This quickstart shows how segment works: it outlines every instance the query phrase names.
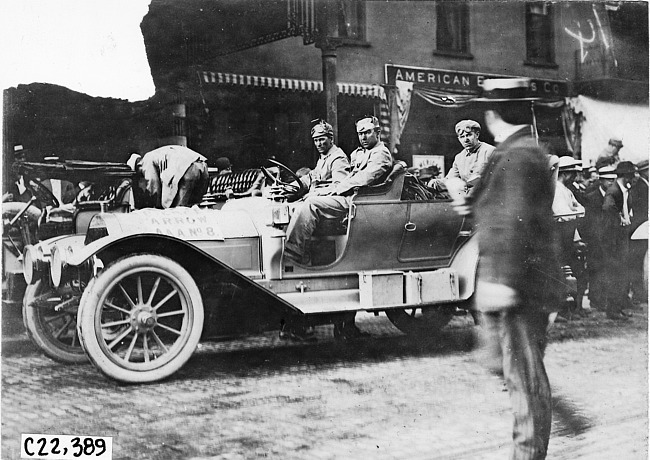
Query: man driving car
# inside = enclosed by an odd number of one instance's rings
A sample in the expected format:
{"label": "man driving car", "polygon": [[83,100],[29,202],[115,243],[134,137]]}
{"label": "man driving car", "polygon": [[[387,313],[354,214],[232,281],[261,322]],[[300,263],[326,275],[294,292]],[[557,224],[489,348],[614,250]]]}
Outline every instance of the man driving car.
{"label": "man driving car", "polygon": [[333,143],[333,129],[331,125],[323,120],[318,119],[311,130],[311,135],[315,146],[319,153],[319,158],[315,167],[307,174],[300,178],[301,182],[311,191],[315,189],[318,185],[328,181],[335,183],[339,182],[347,177],[350,171],[350,163],[344,151]]}
{"label": "man driving car", "polygon": [[290,260],[299,264],[308,265],[310,259],[306,247],[317,225],[321,218],[330,218],[343,217],[348,211],[353,190],[357,187],[375,184],[383,178],[390,170],[392,166],[392,157],[388,149],[379,138],[380,126],[377,118],[373,116],[367,116],[356,121],[356,129],[361,146],[351,153],[352,169],[350,173],[339,181],[318,190],[317,194],[311,194],[296,208],[288,227],[284,255]]}

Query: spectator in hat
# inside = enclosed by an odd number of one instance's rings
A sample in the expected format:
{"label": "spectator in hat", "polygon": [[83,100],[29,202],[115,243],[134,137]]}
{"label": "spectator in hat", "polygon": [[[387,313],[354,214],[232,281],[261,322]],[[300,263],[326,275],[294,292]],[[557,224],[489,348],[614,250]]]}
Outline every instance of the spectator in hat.
{"label": "spectator in hat", "polygon": [[549,314],[556,311],[563,291],[557,281],[562,279],[558,260],[552,207],[554,196],[554,187],[548,155],[538,145],[533,135],[529,92],[530,80],[518,78],[506,79],[486,79],[483,84],[483,97],[478,100],[485,105],[485,125],[494,136],[497,146],[470,197],[457,193],[453,180],[447,183],[455,209],[462,214],[473,212],[476,220],[480,262],[475,296],[477,309],[481,314],[481,342],[486,353],[480,359],[496,373],[502,373],[509,392],[514,416],[512,459],[545,459],[551,430],[551,390],[543,359]]}
{"label": "spectator in hat", "polygon": [[553,212],[558,222],[566,222],[576,220],[577,217],[581,217],[580,214],[584,214],[584,208],[578,201],[569,186],[574,183],[577,175],[581,170],[581,163],[570,156],[563,156],[559,158],[558,167],[558,174],[553,203]]}
{"label": "spectator in hat", "polygon": [[587,286],[583,255],[585,247],[578,230],[578,218],[584,217],[585,209],[578,201],[569,187],[574,181],[581,168],[581,162],[569,156],[561,156],[558,163],[558,175],[552,208],[557,224],[557,228],[560,246],[560,261],[563,266],[567,265],[571,267],[572,271],[578,282],[578,289],[576,302],[578,311],[568,311],[568,318],[574,313],[582,315],[586,314],[582,308],[582,298]]}
{"label": "spectator in hat", "polygon": [[[629,201],[632,212],[630,232],[631,234],[644,222],[648,221],[648,196],[649,192],[648,173],[648,161],[647,159],[637,163],[639,176],[638,180],[633,184],[629,191]],[[647,286],[644,280],[644,261],[648,247],[648,239],[635,239],[630,241],[630,266],[632,294],[632,298],[634,305],[647,301]]]}
{"label": "spectator in hat", "polygon": [[[489,160],[495,148],[495,147],[479,140],[481,129],[481,125],[476,121],[467,119],[459,121],[455,126],[455,130],[459,143],[463,146],[463,150],[456,155],[451,168],[447,174],[445,180],[456,178],[461,179],[465,184],[465,189],[466,193],[470,193],[472,188],[478,183],[482,172]],[[438,179],[434,179],[427,184],[432,188],[439,189],[444,182]]]}
{"label": "spectator in hat", "polygon": [[180,206],[191,206],[200,203],[209,185],[209,178],[206,160],[204,156],[186,147],[177,145],[168,145],[151,151],[142,156],[135,153],[131,155],[127,163],[139,177],[139,187],[155,198],[155,206],[159,208],[168,208]]}
{"label": "spectator in hat", "polygon": [[596,167],[599,168],[603,166],[611,165],[616,166],[620,161],[619,152],[623,146],[622,139],[618,136],[613,136],[609,139],[607,147],[601,152],[596,161]]}
{"label": "spectator in hat", "polygon": [[606,284],[607,268],[607,260],[604,254],[603,243],[604,225],[602,208],[607,190],[617,179],[614,166],[603,166],[598,171],[597,188],[585,194],[585,217],[579,226],[580,233],[587,246],[587,262],[588,296],[591,309],[604,310],[605,302],[604,288]]}
{"label": "spectator in hat", "polygon": [[629,190],[637,179],[638,175],[637,168],[632,162],[622,161],[616,167],[617,180],[607,189],[602,207],[603,213],[603,244],[604,254],[607,260],[607,272],[605,291],[605,307],[608,318],[617,320],[624,319],[632,315],[627,310],[631,305],[629,297],[630,282],[629,259],[629,241],[631,225],[631,209],[629,195]]}

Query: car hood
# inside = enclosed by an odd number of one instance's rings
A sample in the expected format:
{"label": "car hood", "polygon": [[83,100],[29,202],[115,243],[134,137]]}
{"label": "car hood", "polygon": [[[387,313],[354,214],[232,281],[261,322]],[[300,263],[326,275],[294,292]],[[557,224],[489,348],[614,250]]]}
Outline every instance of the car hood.
{"label": "car hood", "polygon": [[[259,236],[258,229],[248,213],[241,211],[225,211],[192,207],[181,207],[169,209],[144,209],[126,213],[110,213],[100,214],[92,219],[102,219],[109,236],[143,234],[150,233],[167,235],[187,241],[216,240],[223,240],[232,238],[255,237]],[[97,221],[90,225],[98,225]]]}

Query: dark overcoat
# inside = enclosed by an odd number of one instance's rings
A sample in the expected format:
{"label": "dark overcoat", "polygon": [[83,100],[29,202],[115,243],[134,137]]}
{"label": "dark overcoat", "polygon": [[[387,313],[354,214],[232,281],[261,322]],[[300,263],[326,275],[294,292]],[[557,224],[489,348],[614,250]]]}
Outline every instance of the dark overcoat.
{"label": "dark overcoat", "polygon": [[[477,222],[480,254],[479,269],[479,280],[506,285],[516,291],[522,308],[529,308],[541,311],[557,311],[561,294],[565,292],[557,255],[557,242],[552,211],[552,204],[554,197],[554,185],[549,165],[549,157],[537,144],[531,135],[531,127],[527,126],[514,133],[497,147],[484,172],[480,183],[475,190],[473,208]],[[480,309],[480,299],[476,300]]]}

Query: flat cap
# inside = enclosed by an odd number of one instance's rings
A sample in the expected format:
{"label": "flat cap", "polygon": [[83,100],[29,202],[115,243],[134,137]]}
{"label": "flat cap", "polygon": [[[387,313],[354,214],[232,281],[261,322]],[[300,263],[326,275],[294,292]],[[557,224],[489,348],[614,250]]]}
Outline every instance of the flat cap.
{"label": "flat cap", "polygon": [[321,136],[326,136],[333,137],[333,129],[332,125],[328,123],[323,120],[321,120],[311,128],[311,137],[313,138]]}
{"label": "flat cap", "polygon": [[464,132],[469,132],[477,129],[480,133],[481,128],[480,124],[476,121],[467,119],[468,120],[462,120],[458,122],[455,126],[455,131],[457,135],[459,135]]}
{"label": "flat cap", "polygon": [[134,171],[136,171],[136,169],[137,165],[141,162],[142,158],[142,156],[136,153],[132,153],[127,161],[127,165]]}

